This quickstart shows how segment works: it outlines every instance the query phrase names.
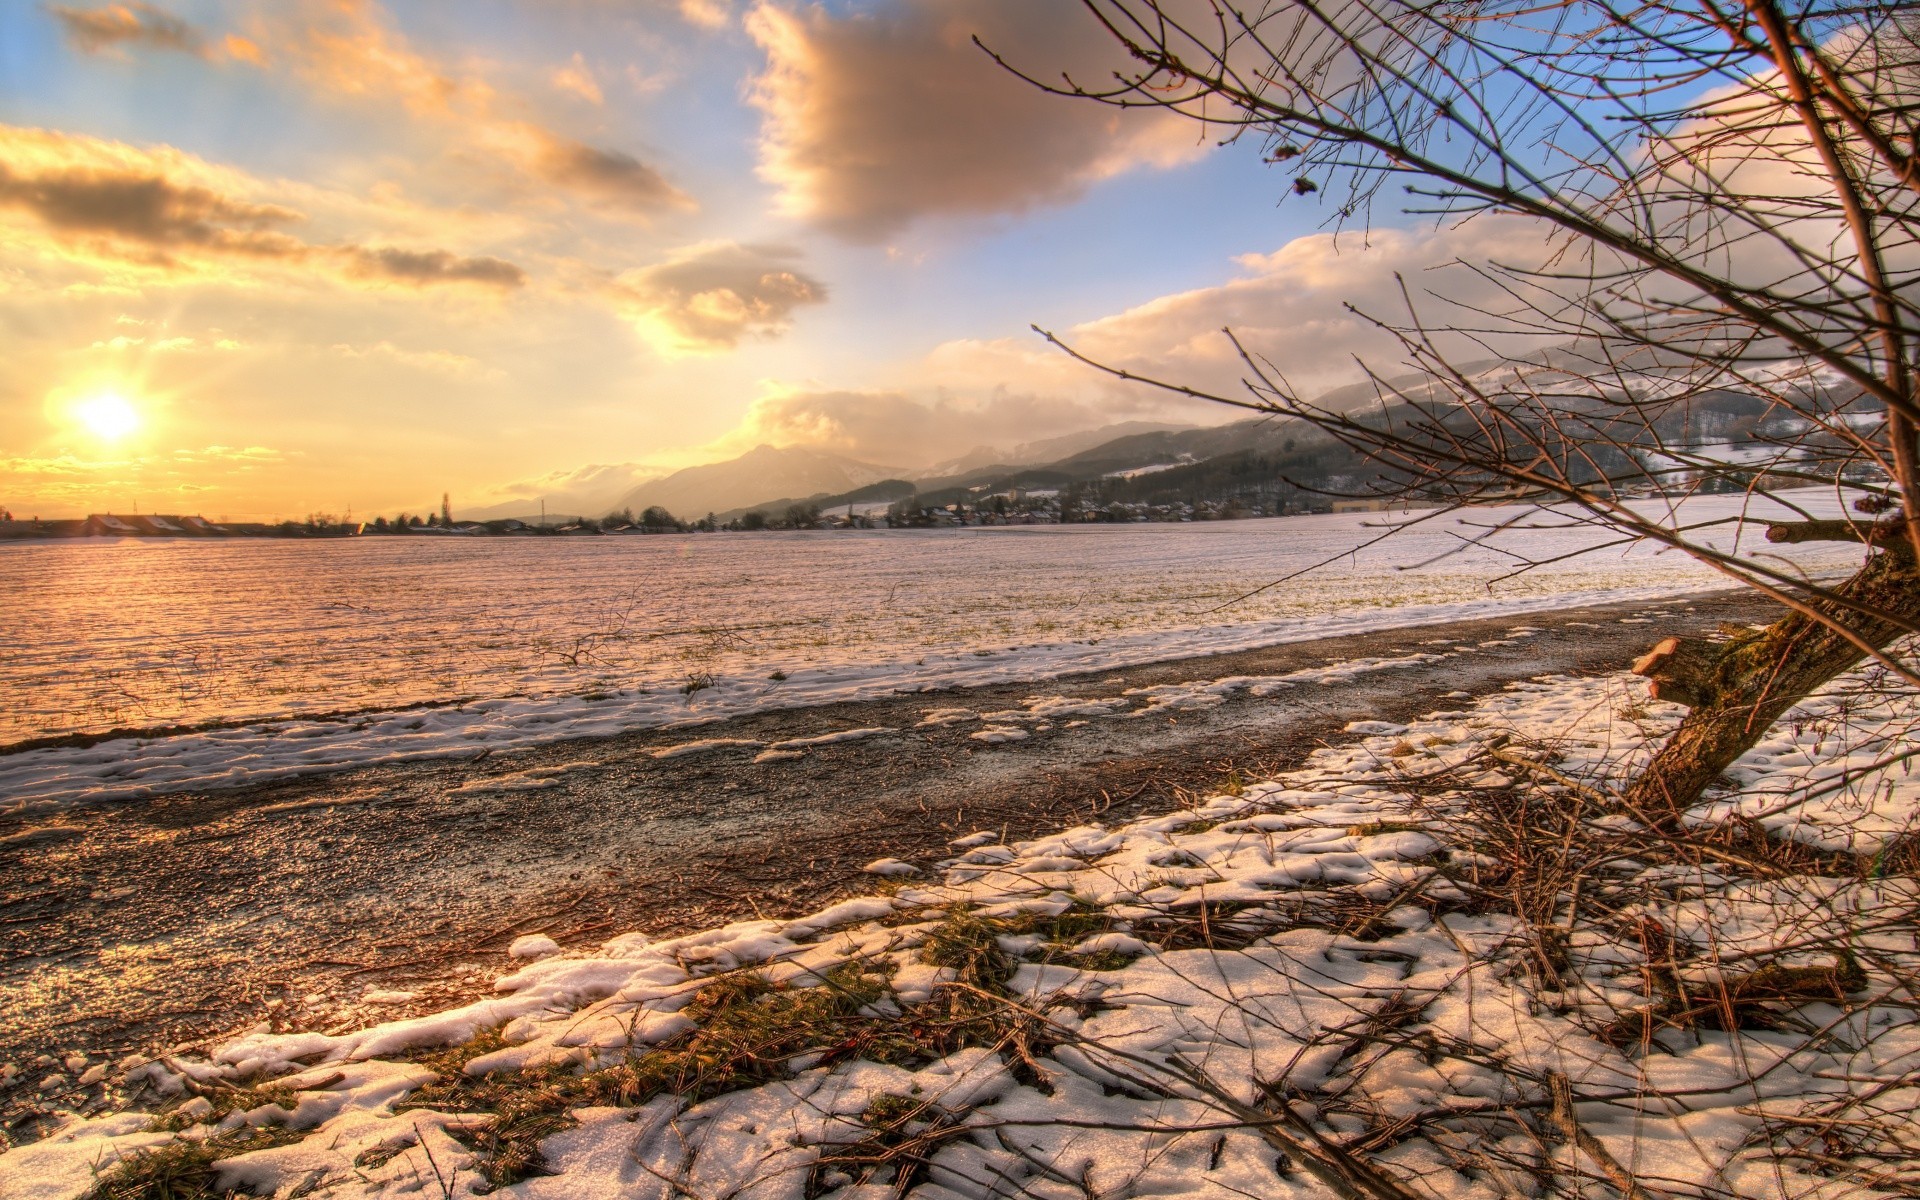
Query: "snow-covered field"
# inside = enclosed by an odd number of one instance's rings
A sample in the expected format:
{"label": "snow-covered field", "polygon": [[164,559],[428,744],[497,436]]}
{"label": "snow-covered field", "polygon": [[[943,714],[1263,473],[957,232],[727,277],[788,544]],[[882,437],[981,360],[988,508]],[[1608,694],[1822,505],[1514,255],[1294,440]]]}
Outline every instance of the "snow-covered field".
{"label": "snow-covered field", "polygon": [[[1586,791],[1624,778],[1680,715],[1630,677],[1540,680],[1406,726],[1364,721],[1297,771],[1117,829],[1089,826],[1010,846],[989,831],[961,838],[944,864],[873,864],[903,883],[800,920],[746,922],[657,943],[629,934],[584,954],[530,941],[515,951],[533,960],[466,1008],[329,1032],[251,1032],[203,1058],[28,1063],[49,1094],[145,1095],[173,1106],[164,1122],[135,1111],[74,1120],[51,1138],[0,1156],[3,1200],[71,1200],[145,1152],[213,1157],[212,1182],[277,1195],[832,1200],[1141,1197],[1532,1197],[1550,1194],[1720,1198],[1913,1195],[1920,1158],[1920,893],[1912,844],[1920,787],[1902,768],[1920,701],[1867,671],[1789,715],[1675,837],[1661,837]],[[459,1055],[423,1059],[417,1051],[479,1038]]]}
{"label": "snow-covered field", "polygon": [[[1396,626],[1669,594],[1723,582],[1684,556],[1641,548],[1559,559],[1596,538],[1516,508],[1474,510],[1474,525],[1514,524],[1488,545],[1446,556],[1479,530],[1454,517],[1418,523],[1386,543],[1345,555],[1399,516],[1357,514],[1188,525],[561,539],[266,541],[124,540],[0,546],[0,589],[15,599],[0,644],[0,739],[189,725],[201,731],[0,755],[0,812],[242,784],[371,763],[445,757],[636,728],[705,723],[742,713],[949,686],[1017,681]],[[1844,546],[1793,547],[1794,560],[1813,569],[1844,566],[1858,555]],[[1519,555],[1559,561],[1490,587]],[[1730,499],[1693,502],[1689,521],[1734,513]],[[1247,597],[1265,584],[1331,558],[1323,568]],[[1838,512],[1830,496],[1809,496],[1810,507]],[[1746,551],[1776,551],[1748,531]]]}

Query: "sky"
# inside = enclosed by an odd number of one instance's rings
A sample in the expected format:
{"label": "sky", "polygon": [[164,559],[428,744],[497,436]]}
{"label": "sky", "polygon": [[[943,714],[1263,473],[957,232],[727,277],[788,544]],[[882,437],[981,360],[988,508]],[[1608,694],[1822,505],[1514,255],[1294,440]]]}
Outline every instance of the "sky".
{"label": "sky", "polygon": [[1497,223],[1441,231],[1386,216],[1365,234],[1331,234],[1317,196],[1294,197],[1254,144],[1219,145],[1196,123],[1049,96],[992,64],[975,37],[1034,75],[1096,78],[1120,65],[1112,44],[1074,0],[262,0],[0,4],[0,509],[47,517],[134,509],[244,520],[401,510],[489,505],[595,478],[641,478],[771,445],[811,447],[900,471],[1126,420],[1216,423],[1235,412],[1104,378],[1047,347],[1029,326],[1049,328],[1103,362],[1232,391],[1241,373],[1221,328],[1230,325],[1307,393],[1361,378],[1356,356],[1390,367],[1394,352],[1344,301],[1374,312],[1399,305],[1396,281],[1500,243]]}

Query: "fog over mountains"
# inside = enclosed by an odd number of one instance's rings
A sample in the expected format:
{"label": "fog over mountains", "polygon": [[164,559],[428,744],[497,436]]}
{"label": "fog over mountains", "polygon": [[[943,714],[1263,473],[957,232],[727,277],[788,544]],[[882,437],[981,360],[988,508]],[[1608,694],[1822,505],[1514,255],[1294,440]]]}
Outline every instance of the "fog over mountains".
{"label": "fog over mountains", "polygon": [[[1093,483],[1114,494],[1180,493],[1213,498],[1270,493],[1351,479],[1369,470],[1346,449],[1302,421],[1279,417],[1256,417],[1208,427],[1133,421],[1008,447],[979,446],[956,458],[916,468],[870,462],[806,446],[760,446],[734,459],[692,467],[659,477],[645,477],[629,467],[589,466],[532,483],[552,485],[525,498],[459,514],[482,520],[536,514],[544,497],[547,514],[596,516],[623,508],[662,507],[681,519],[696,520],[711,513],[725,520],[756,508],[777,516],[789,504],[808,503],[824,509],[920,496],[923,502],[946,503],[986,490],[1058,488]],[[1560,376],[1577,391],[1594,361],[1578,344],[1544,349],[1514,360],[1462,365],[1494,387],[1518,368],[1530,371],[1537,383]],[[1376,384],[1364,382],[1328,391],[1313,402],[1324,411],[1358,411],[1381,402]],[[1417,397],[1435,386],[1427,376],[1409,375],[1383,381],[1402,396]]]}
{"label": "fog over mountains", "polygon": [[528,482],[528,496],[478,508],[461,508],[460,517],[479,520],[538,516],[543,499],[548,516],[595,516],[629,507],[635,514],[656,505],[684,518],[696,519],[710,513],[726,514],[756,507],[842,495],[885,480],[945,480],[1019,467],[1042,466],[1127,439],[1190,431],[1193,427],[1135,420],[1005,448],[980,446],[957,458],[917,468],[867,462],[805,446],[779,448],[763,444],[734,459],[686,468],[663,476],[649,476],[631,464],[593,465]]}

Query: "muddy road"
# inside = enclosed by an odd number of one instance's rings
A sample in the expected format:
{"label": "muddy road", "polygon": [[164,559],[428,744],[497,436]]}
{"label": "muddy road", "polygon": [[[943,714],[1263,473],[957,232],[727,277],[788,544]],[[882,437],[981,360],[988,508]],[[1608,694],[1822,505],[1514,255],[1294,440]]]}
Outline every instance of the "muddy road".
{"label": "muddy road", "polygon": [[[689,730],[651,730],[471,760],[382,766],[240,790],[167,796],[50,819],[0,821],[0,1055],[22,1069],[0,1092],[0,1122],[24,1134],[44,1105],[85,1106],[85,1088],[38,1085],[51,1071],[37,1056],[86,1054],[92,1062],[201,1042],[263,1022],[287,1029],[335,1029],[444,1006],[488,991],[514,936],[541,931],[569,950],[585,950],[624,930],[670,935],[742,917],[795,915],[874,882],[860,867],[885,856],[931,866],[955,836],[986,828],[1016,837],[1167,809],[1237,773],[1247,778],[1292,765],[1355,719],[1403,720],[1541,673],[1617,671],[1661,636],[1770,617],[1750,593],[1715,594],[1378,632],[1047,681],[930,693],[755,715]],[[1165,702],[1142,714],[1139,695],[1113,711],[921,724],[930,710],[1006,711],[1034,697],[1060,697],[1056,710],[1158,686]],[[704,738],[768,743],[877,728],[888,730],[757,761],[763,745],[737,745],[661,758],[654,752]],[[1267,696],[1184,687],[1232,676],[1296,676]],[[1418,655],[1424,660],[1338,671],[1327,665]],[[978,737],[988,725],[1028,735],[1000,742]]]}

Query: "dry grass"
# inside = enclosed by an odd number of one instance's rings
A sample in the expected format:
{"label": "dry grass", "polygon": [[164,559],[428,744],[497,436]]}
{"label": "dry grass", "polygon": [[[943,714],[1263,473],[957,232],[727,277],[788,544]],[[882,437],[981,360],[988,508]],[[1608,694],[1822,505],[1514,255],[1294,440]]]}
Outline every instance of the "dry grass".
{"label": "dry grass", "polygon": [[252,1194],[218,1187],[218,1162],[237,1155],[296,1142],[305,1136],[280,1125],[257,1129],[247,1128],[198,1140],[176,1140],[130,1156],[102,1174],[84,1200],[220,1200]]}

